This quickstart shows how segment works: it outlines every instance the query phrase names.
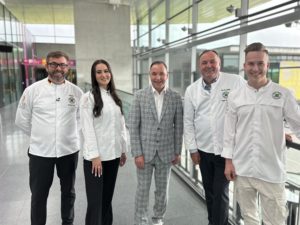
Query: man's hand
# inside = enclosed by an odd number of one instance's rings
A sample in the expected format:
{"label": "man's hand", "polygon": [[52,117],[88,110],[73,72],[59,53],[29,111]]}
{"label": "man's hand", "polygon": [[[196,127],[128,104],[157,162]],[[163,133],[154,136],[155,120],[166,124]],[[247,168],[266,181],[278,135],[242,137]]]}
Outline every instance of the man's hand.
{"label": "man's hand", "polygon": [[285,139],[288,141],[292,142],[293,140],[292,141],[292,136],[291,135],[286,133],[285,135]]}
{"label": "man's hand", "polygon": [[119,162],[120,167],[124,166],[126,162],[126,160],[127,158],[125,153],[122,153],[120,159],[120,164]]}
{"label": "man's hand", "polygon": [[176,154],[174,159],[172,160],[172,164],[175,165],[180,163],[181,158],[179,154]]}
{"label": "man's hand", "polygon": [[94,174],[96,176],[100,177],[102,174],[102,165],[100,157],[98,157],[93,159],[92,160],[92,174]]}
{"label": "man's hand", "polygon": [[191,155],[191,158],[194,164],[197,165],[200,163],[200,155],[198,151],[194,153],[189,154]]}
{"label": "man's hand", "polygon": [[138,169],[144,169],[144,156],[143,155],[135,157],[135,163]]}
{"label": "man's hand", "polygon": [[226,159],[225,164],[225,169],[224,173],[228,181],[231,181],[235,180],[236,176],[235,170],[234,166],[232,162],[232,159]]}

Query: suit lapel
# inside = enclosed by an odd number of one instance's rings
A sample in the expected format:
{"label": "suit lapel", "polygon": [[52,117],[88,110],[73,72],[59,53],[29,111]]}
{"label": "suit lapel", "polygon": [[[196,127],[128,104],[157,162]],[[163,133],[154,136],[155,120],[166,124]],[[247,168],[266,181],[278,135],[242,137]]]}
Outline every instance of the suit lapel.
{"label": "suit lapel", "polygon": [[169,90],[167,88],[167,90],[164,96],[162,109],[161,116],[161,121],[166,111],[168,105],[171,99],[171,95]]}

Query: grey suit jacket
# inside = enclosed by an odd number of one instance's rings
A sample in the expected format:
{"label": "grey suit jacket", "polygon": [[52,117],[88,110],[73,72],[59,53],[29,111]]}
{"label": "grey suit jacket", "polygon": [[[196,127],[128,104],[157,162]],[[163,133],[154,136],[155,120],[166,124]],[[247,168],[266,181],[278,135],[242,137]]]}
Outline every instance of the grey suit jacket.
{"label": "grey suit jacket", "polygon": [[165,93],[163,103],[160,121],[158,120],[154,97],[151,86],[142,90],[137,91],[129,115],[129,126],[131,145],[132,156],[135,157],[143,155],[146,163],[147,162],[151,161],[155,155],[157,150],[160,159],[164,162],[171,162],[174,158],[176,154],[181,154],[183,129],[183,109],[181,97],[177,92],[175,92],[168,88]]}

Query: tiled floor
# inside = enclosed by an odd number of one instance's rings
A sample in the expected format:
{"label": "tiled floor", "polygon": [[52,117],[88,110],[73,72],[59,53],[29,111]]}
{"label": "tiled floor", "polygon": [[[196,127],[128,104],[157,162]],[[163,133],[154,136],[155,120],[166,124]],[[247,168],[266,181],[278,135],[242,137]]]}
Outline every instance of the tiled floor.
{"label": "tiled floor", "polygon": [[[27,151],[28,145],[28,137],[23,134],[14,124],[14,120],[16,105],[13,104],[0,109],[1,116],[0,133],[0,225],[30,225],[30,191],[28,181],[29,180]],[[203,201],[196,196],[176,175],[172,174],[170,185],[169,200],[165,221],[165,225],[204,225],[208,224],[206,210]],[[114,225],[133,225],[134,198],[136,183],[135,169],[132,158],[128,157],[129,159],[125,167],[120,168],[113,202],[114,216]],[[76,188],[77,196],[75,206],[75,225],[84,225],[85,212],[86,208],[86,201],[82,162],[80,158],[77,171]],[[48,201],[48,210],[47,225],[60,225],[60,198],[59,183],[57,177],[55,177],[50,193]],[[153,201],[150,200],[150,216],[152,211]],[[153,186],[152,184],[151,195],[151,199],[153,199]]]}

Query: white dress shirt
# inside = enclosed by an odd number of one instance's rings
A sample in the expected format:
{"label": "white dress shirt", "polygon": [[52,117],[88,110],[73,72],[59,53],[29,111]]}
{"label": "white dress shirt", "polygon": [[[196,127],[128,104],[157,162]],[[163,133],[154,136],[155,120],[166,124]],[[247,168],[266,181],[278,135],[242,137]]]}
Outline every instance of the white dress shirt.
{"label": "white dress shirt", "polygon": [[106,161],[115,159],[120,157],[122,153],[127,151],[127,139],[125,123],[124,117],[121,113],[120,107],[116,104],[109,92],[101,88],[101,95],[103,102],[103,106],[100,117],[93,117],[94,99],[93,94],[90,92],[85,93],[82,97],[80,103],[80,109],[81,123],[84,140],[83,143],[83,155],[86,160],[91,160],[100,156],[101,161]]}
{"label": "white dress shirt", "polygon": [[30,136],[30,146],[29,153],[37,156],[46,157],[60,157],[74,153],[80,149],[79,124],[79,103],[82,93],[79,87],[66,80],[63,84],[58,85],[48,81],[48,77],[42,80],[37,82],[26,88],[20,100],[16,115],[16,125],[20,127],[26,134]]}
{"label": "white dress shirt", "polygon": [[197,151],[197,149],[208,153],[212,153],[216,155],[221,155],[223,144],[223,137],[224,117],[226,109],[226,103],[228,94],[234,89],[239,87],[245,84],[245,80],[241,76],[230,74],[220,73],[218,80],[211,84],[211,91],[205,90],[202,77],[186,88],[184,103],[184,139],[186,148],[192,153]]}
{"label": "white dress shirt", "polygon": [[161,115],[163,103],[164,96],[166,92],[166,87],[164,87],[164,88],[160,93],[152,86],[151,85],[154,96],[155,104],[157,113],[157,117],[160,122],[161,118]]}
{"label": "white dress shirt", "polygon": [[295,99],[289,90],[279,85],[269,81],[267,85],[257,90],[248,85],[245,87],[230,93],[228,101],[228,110],[225,121],[224,140],[224,149],[221,155],[225,158],[232,159],[237,175],[242,176],[255,178],[274,183],[285,183],[286,175],[285,169],[286,165],[286,149],[284,127],[284,119],[286,120],[297,137],[300,138],[300,109]]}

